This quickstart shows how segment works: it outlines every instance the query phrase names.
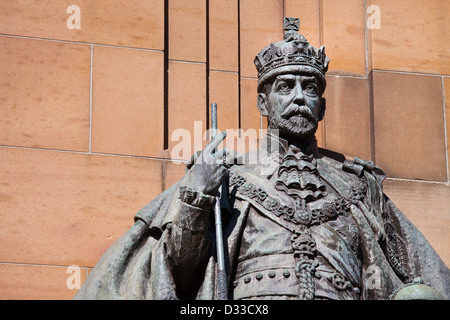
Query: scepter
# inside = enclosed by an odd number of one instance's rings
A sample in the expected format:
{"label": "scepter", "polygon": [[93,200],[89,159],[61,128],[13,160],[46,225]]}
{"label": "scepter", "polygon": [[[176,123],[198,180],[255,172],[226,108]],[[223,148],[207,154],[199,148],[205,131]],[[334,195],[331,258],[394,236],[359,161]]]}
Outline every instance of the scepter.
{"label": "scepter", "polygon": [[[220,201],[222,190],[222,186],[221,186],[215,198],[214,210],[215,226],[216,244],[217,266],[217,292],[219,300],[228,300],[227,287],[227,283],[225,266],[224,247],[223,243],[222,224]],[[217,104],[212,102],[211,107],[211,127],[212,131],[211,136],[211,141],[215,137],[217,130]]]}

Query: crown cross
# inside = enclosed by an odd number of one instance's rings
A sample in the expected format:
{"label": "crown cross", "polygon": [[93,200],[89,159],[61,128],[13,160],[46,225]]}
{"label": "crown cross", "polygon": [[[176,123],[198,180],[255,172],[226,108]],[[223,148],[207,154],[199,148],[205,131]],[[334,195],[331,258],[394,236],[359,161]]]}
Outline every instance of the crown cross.
{"label": "crown cross", "polygon": [[309,44],[305,37],[298,33],[300,26],[300,19],[295,17],[284,17],[284,28],[285,32],[282,41],[272,43],[268,46],[262,49],[254,59],[254,63],[258,72],[258,88],[270,78],[279,73],[296,70],[302,71],[306,68],[317,76],[325,88],[325,74],[328,68],[329,59],[325,54],[325,49],[323,45],[318,49]]}
{"label": "crown cross", "polygon": [[298,31],[299,31],[300,22],[299,18],[293,17],[284,17],[284,30],[287,31],[291,30]]}

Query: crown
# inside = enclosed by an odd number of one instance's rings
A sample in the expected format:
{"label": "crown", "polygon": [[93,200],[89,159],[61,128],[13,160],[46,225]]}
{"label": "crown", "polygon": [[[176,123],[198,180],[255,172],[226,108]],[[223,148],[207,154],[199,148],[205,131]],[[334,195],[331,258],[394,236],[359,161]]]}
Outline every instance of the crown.
{"label": "crown", "polygon": [[321,46],[318,50],[310,44],[304,36],[298,33],[300,25],[299,18],[284,17],[284,28],[285,32],[283,41],[273,43],[261,50],[255,58],[254,63],[258,72],[258,86],[273,76],[278,74],[296,70],[297,69],[304,70],[306,66],[313,73],[321,79],[325,80],[325,74],[328,69],[329,59],[325,54],[325,47]]}

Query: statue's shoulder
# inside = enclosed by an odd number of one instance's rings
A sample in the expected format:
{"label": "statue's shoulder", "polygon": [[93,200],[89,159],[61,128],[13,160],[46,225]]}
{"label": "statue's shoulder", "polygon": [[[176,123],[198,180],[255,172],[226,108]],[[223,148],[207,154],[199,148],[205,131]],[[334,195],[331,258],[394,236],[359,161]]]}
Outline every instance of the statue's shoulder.
{"label": "statue's shoulder", "polygon": [[337,171],[344,172],[343,167],[345,162],[351,158],[341,153],[326,149],[320,148],[318,148],[319,157],[317,158],[319,166],[320,167],[325,167],[333,171]]}
{"label": "statue's shoulder", "polygon": [[378,181],[382,183],[386,176],[384,171],[380,168],[376,166],[373,161],[369,160],[364,160],[360,158],[356,157],[351,157],[347,155],[329,150],[325,149],[319,148],[319,154],[322,156],[319,160],[322,164],[329,167],[355,177],[360,178],[371,176]]}
{"label": "statue's shoulder", "polygon": [[320,148],[318,148],[318,150],[319,154],[337,163],[344,163],[345,160],[350,159],[350,157],[345,155],[341,153],[326,149]]}

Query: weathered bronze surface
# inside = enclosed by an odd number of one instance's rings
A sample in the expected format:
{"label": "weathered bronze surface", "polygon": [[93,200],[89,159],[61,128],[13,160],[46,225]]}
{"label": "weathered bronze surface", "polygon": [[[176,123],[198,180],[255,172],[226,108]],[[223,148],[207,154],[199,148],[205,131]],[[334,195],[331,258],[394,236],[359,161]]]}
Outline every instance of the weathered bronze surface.
{"label": "weathered bronze surface", "polygon": [[425,299],[450,298],[450,271],[422,235],[382,191],[383,171],[372,162],[359,159],[345,160],[343,156],[317,147],[315,132],[325,113],[325,76],[329,61],[323,47],[316,49],[299,33],[299,19],[286,17],[284,40],[269,45],[257,55],[254,62],[258,71],[258,107],[262,115],[268,117],[269,131],[260,150],[239,157],[229,154],[223,160],[223,152],[214,151],[226,135],[218,134],[204,150],[189,162],[183,178],[139,211],[135,217],[135,224],[105,253],[74,299],[218,299],[216,243],[211,211],[217,190],[222,186],[221,207],[228,295],[229,299]]}

